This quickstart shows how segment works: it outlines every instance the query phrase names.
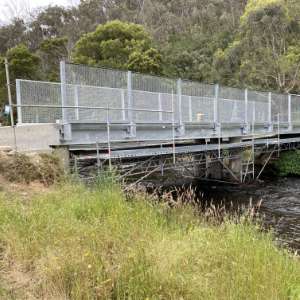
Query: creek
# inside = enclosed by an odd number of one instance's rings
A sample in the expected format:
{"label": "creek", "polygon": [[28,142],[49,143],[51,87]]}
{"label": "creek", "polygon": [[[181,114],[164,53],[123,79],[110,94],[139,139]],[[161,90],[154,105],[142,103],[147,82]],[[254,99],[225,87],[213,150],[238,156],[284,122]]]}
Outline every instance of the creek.
{"label": "creek", "polygon": [[253,206],[261,203],[258,209],[259,214],[262,219],[265,228],[272,228],[277,239],[280,244],[291,248],[300,252],[300,178],[286,178],[284,179],[277,179],[274,181],[266,181],[263,183],[246,186],[235,186],[220,184],[202,182],[196,185],[197,194],[201,195],[199,198],[204,201],[217,205],[224,204],[225,207],[229,206],[235,209],[239,207],[247,207],[251,201]]}

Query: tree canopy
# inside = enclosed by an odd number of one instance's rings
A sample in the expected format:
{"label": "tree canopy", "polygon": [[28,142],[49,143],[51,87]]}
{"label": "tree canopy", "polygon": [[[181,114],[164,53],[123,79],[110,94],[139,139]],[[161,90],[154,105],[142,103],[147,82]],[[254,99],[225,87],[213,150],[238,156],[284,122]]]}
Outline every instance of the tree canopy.
{"label": "tree canopy", "polygon": [[103,25],[99,25],[95,31],[82,36],[76,44],[74,50],[72,57],[73,61],[77,63],[86,64],[96,66],[101,66],[112,67],[122,69],[130,69],[130,70],[156,74],[160,73],[161,69],[161,57],[157,49],[152,47],[152,41],[150,36],[141,25],[137,25],[132,23],[126,23],[118,21],[112,21]]}
{"label": "tree canopy", "polygon": [[266,88],[285,92],[296,91],[300,89],[299,75],[300,61],[300,45],[299,41],[300,31],[300,24],[297,16],[292,14],[295,8],[292,3],[286,4],[286,1],[276,0],[263,1],[259,0],[251,0],[246,7],[245,12],[242,16],[238,32],[235,37],[234,41],[223,51],[220,49],[216,52],[215,57],[216,66],[219,71],[219,78],[225,79],[228,83],[237,85],[241,84],[256,88]]}
{"label": "tree canopy", "polygon": [[[31,53],[25,45],[21,44],[17,46],[8,50],[5,55],[7,57],[9,64],[10,78],[12,85],[12,94],[15,95],[15,88],[14,84],[15,80],[19,78],[30,79],[35,79],[39,78],[39,67],[40,61],[39,57]],[[0,55],[0,108],[2,108],[4,104],[7,104],[6,79],[4,57]]]}

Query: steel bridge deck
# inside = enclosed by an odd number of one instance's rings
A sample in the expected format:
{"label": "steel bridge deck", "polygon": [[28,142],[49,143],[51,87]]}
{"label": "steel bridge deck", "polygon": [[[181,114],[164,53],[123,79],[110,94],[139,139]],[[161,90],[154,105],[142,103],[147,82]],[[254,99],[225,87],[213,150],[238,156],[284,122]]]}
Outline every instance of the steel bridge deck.
{"label": "steel bridge deck", "polygon": [[[253,141],[245,141],[234,143],[208,144],[195,145],[181,146],[171,147],[173,146],[148,148],[136,149],[113,150],[109,153],[103,153],[88,155],[80,155],[77,160],[98,159],[104,160],[113,159],[117,159],[142,158],[156,156],[162,156],[176,154],[189,154],[205,152],[240,148],[251,147],[254,142],[255,146],[275,146],[279,144],[279,140],[276,138],[269,139],[257,139]],[[280,139],[280,146],[286,144],[300,143],[300,136],[295,138],[290,138]]]}

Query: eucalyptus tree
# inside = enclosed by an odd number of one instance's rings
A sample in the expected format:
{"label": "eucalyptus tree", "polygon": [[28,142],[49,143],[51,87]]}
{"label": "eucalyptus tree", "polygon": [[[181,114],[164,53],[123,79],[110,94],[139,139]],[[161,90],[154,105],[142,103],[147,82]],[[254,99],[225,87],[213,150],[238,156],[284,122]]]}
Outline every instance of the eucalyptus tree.
{"label": "eucalyptus tree", "polygon": [[300,45],[299,41],[300,35],[300,24],[299,20],[300,6],[293,5],[293,1],[273,0],[250,0],[240,21],[239,31],[234,40],[225,50],[219,49],[215,55],[215,65],[219,72],[221,78],[226,78],[227,82],[235,84],[242,84],[257,88],[265,88],[288,92],[300,89]]}

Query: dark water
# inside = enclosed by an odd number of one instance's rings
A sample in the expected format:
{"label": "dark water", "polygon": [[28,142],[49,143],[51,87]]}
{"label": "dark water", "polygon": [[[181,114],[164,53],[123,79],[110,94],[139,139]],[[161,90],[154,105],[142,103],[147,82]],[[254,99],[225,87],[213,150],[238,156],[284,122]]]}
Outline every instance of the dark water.
{"label": "dark water", "polygon": [[254,206],[262,200],[259,210],[259,213],[263,220],[264,226],[267,228],[272,228],[275,234],[277,239],[280,244],[291,248],[300,252],[300,178],[289,178],[287,179],[282,179],[270,182],[270,181],[264,183],[251,186],[240,186],[216,185],[209,183],[202,182],[197,185],[197,187],[202,199],[211,202],[220,203],[220,201],[225,204],[232,203],[234,207],[243,206],[248,206],[250,200]]}

